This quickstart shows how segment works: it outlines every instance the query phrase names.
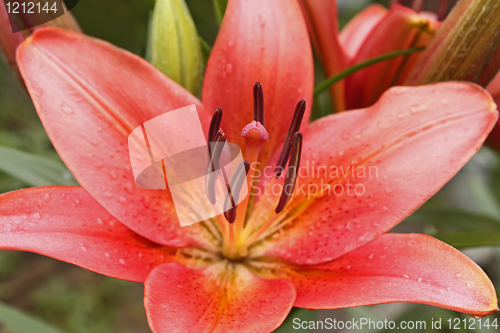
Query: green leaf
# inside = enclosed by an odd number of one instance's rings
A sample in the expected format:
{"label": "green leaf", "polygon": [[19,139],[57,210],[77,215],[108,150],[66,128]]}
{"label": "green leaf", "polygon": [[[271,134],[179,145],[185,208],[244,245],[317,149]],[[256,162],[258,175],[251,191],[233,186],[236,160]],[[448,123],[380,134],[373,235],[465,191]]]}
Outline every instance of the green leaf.
{"label": "green leaf", "polygon": [[500,245],[500,232],[489,232],[487,231],[481,232],[468,232],[446,233],[440,233],[432,235],[434,237],[456,248],[476,247],[483,246],[493,246]]}
{"label": "green leaf", "polygon": [[450,207],[437,207],[435,208],[422,208],[409,217],[406,221],[407,223],[425,225],[431,224],[441,231],[452,228],[452,229],[472,231],[479,230],[495,230],[500,232],[500,221],[499,221],[488,216],[476,214]]}
{"label": "green leaf", "polygon": [[225,11],[227,4],[228,1],[226,0],[212,0],[213,8],[215,13],[216,21],[219,27],[221,25]]}
{"label": "green leaf", "polygon": [[[311,331],[308,329],[301,329],[303,328],[296,329],[298,321],[299,325],[304,321],[309,321],[314,320],[316,316],[316,312],[310,310],[298,308],[293,308],[289,314],[286,319],[280,327],[273,332],[276,333],[287,333],[291,332],[302,333],[308,333]],[[296,318],[300,318],[299,322]],[[294,326],[294,318],[296,321]]]}
{"label": "green leaf", "polygon": [[0,146],[0,170],[22,181],[31,186],[69,185],[78,185],[69,170],[63,164],[43,157],[28,153],[19,151],[11,148]]}
{"label": "green leaf", "polygon": [[203,56],[197,31],[192,17],[184,0],[157,0],[153,15],[151,33],[151,41],[148,53],[152,64],[170,78],[181,85],[195,95],[198,95],[201,85],[203,70]]}
{"label": "green leaf", "polygon": [[4,303],[0,302],[0,323],[8,329],[16,333],[63,333],[62,331],[43,322],[27,314],[22,312],[19,310]]}
{"label": "green leaf", "polygon": [[211,52],[212,48],[208,42],[200,36],[199,35],[199,39],[201,47],[203,54],[203,59],[205,64],[207,63],[209,56]]}
{"label": "green leaf", "polygon": [[332,85],[359,70],[382,61],[388,60],[399,56],[406,55],[416,52],[421,51],[425,49],[425,47],[420,47],[416,48],[413,48],[392,52],[375,57],[359,63],[352,66],[342,71],[337,74],[330,77],[316,86],[314,90],[314,95],[317,95],[326,90]]}

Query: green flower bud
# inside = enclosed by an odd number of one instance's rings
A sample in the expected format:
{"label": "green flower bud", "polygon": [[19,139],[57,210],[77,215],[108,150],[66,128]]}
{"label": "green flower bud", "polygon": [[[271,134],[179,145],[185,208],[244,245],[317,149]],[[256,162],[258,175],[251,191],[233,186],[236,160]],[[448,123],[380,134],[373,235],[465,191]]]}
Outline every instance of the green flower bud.
{"label": "green flower bud", "polygon": [[203,66],[203,57],[199,40],[195,25],[186,4],[184,0],[157,0],[153,15],[151,29],[150,44],[148,52],[151,63],[158,69],[170,78],[184,87],[192,93],[197,95],[201,85]]}

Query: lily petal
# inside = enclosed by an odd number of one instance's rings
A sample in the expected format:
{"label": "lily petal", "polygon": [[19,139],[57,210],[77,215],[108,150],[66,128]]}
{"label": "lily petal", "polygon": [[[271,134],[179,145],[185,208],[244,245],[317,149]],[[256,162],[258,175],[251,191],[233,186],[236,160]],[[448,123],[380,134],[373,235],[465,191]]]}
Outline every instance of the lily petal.
{"label": "lily petal", "polygon": [[381,4],[372,4],[364,9],[353,18],[348,23],[342,30],[339,35],[339,39],[348,55],[352,58],[356,55],[361,46],[375,26],[384,18],[388,11]]}
{"label": "lily petal", "polygon": [[475,316],[484,316],[498,311],[496,292],[492,283],[479,266],[456,249],[432,237],[419,234],[387,234],[331,262],[314,266],[295,266],[290,271],[290,276],[295,285],[297,292],[295,306],[313,309],[321,309],[342,308],[394,302],[408,302],[428,304],[461,312]]}
{"label": "lily petal", "polygon": [[418,87],[396,87],[389,89],[373,107],[326,117],[314,122],[303,134],[304,142],[301,164],[305,169],[299,171],[298,190],[290,203],[290,216],[280,231],[266,243],[254,248],[254,256],[264,255],[275,256],[299,264],[312,264],[324,262],[338,257],[372,240],[379,235],[389,230],[409,215],[433,195],[462,168],[480,147],[496,122],[498,113],[490,95],[479,86],[469,83],[451,82]]}
{"label": "lily petal", "polygon": [[40,187],[21,190],[0,195],[0,250],[20,250],[38,253],[77,265],[90,270],[109,276],[132,281],[143,282],[154,267],[173,260],[172,249],[152,242],[140,236],[115,219],[81,187],[53,186],[55,187]]}
{"label": "lily petal", "polygon": [[293,304],[296,295],[293,284],[288,279],[280,279],[268,280],[257,277],[242,265],[230,266],[222,262],[212,265],[200,270],[193,270],[173,262],[155,268],[145,282],[145,305],[150,326],[155,333],[192,332],[210,332],[214,333],[225,332],[270,332],[277,328],[285,319]]}
{"label": "lily petal", "polygon": [[173,109],[195,104],[202,122],[210,120],[199,101],[144,60],[110,44],[76,33],[54,28],[39,29],[19,47],[17,57],[20,68],[38,113],[51,140],[59,154],[80,184],[110,213],[139,234],[162,244],[176,246],[201,243],[195,236],[200,233],[199,225],[181,229],[175,212],[170,194],[164,190],[150,190],[137,187],[132,174],[128,149],[128,134],[144,122]]}
{"label": "lily petal", "polygon": [[[305,23],[296,0],[257,0],[253,1],[241,0],[230,0],[216,41],[207,65],[202,98],[204,104],[211,113],[221,106],[224,112],[222,127],[229,141],[244,147],[244,141],[241,135],[241,129],[253,120],[253,87],[256,81],[261,82],[264,91],[265,125],[270,137],[262,152],[261,161],[266,161],[284,140],[297,102],[302,98],[312,102],[313,90],[313,66],[312,53]],[[304,123],[308,122],[311,110],[309,105],[304,118]]]}
{"label": "lily petal", "polygon": [[[386,53],[405,49],[417,46],[421,35],[433,33],[431,22],[422,17],[412,10],[406,7],[396,4],[390,9],[385,17],[375,26],[367,37],[354,58],[352,60],[352,65]],[[361,70],[348,77],[346,81],[346,104],[348,110],[366,107],[370,106],[378,100],[382,93],[390,87],[396,84],[401,73],[406,65],[405,58],[407,57],[401,56],[390,60],[387,60]]]}

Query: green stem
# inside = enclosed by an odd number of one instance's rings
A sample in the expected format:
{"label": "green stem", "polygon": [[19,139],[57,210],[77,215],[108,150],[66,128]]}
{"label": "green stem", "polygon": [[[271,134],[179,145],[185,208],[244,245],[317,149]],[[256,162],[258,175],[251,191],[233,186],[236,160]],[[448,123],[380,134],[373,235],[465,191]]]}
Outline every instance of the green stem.
{"label": "green stem", "polygon": [[219,0],[212,0],[212,2],[218,26],[220,26],[222,22],[223,16],[221,5],[219,2]]}
{"label": "green stem", "polygon": [[314,95],[317,95],[326,90],[332,85],[352,74],[359,70],[382,61],[388,60],[396,57],[413,53],[421,51],[425,49],[425,47],[419,47],[417,48],[413,48],[387,53],[367,60],[354,65],[328,78],[316,86],[314,90]]}
{"label": "green stem", "polygon": [[209,55],[212,49],[212,47],[210,45],[203,37],[199,36],[199,41],[202,49],[205,54]]}

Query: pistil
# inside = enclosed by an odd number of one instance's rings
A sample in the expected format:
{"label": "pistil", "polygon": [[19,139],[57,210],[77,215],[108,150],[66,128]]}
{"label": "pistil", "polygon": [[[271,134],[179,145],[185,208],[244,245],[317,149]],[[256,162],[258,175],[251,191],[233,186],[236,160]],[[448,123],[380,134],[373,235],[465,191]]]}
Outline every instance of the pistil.
{"label": "pistil", "polygon": [[[245,158],[250,165],[250,168],[247,177],[247,188],[251,194],[252,186],[254,181],[256,168],[258,168],[258,162],[261,150],[265,142],[269,139],[269,135],[263,125],[259,122],[254,120],[242,129],[242,135],[245,139]],[[236,241],[239,242],[241,237],[240,237],[243,230],[248,202],[251,195],[247,195],[245,199],[238,206],[236,215],[235,228]]]}

